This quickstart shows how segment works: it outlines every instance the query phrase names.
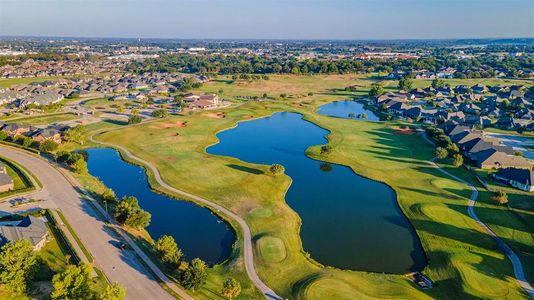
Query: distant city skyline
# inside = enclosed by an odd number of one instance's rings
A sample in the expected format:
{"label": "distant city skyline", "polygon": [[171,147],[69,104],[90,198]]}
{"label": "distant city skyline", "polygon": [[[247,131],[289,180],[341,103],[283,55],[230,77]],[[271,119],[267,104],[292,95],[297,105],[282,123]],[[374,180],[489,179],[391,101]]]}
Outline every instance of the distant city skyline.
{"label": "distant city skyline", "polygon": [[534,0],[326,0],[173,0],[133,1],[121,0],[0,0],[0,36],[39,36],[145,38],[210,39],[426,39],[490,38],[534,37]]}

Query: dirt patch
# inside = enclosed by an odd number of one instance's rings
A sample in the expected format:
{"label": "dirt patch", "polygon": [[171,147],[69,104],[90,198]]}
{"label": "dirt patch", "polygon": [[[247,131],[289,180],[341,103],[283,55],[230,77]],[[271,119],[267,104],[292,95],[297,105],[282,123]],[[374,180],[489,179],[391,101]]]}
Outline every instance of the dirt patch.
{"label": "dirt patch", "polygon": [[251,119],[254,117],[251,115],[245,115],[241,117],[244,119]]}
{"label": "dirt patch", "polygon": [[167,161],[174,161],[177,159],[175,157],[171,156],[168,156],[164,157],[164,160]]}
{"label": "dirt patch", "polygon": [[165,134],[166,137],[170,137],[179,136],[179,133],[177,132],[169,132]]}
{"label": "dirt patch", "polygon": [[395,134],[410,135],[414,134],[416,132],[413,129],[409,128],[407,128],[393,127],[394,131]]}
{"label": "dirt patch", "polygon": [[149,128],[156,129],[165,129],[174,128],[185,127],[187,126],[187,122],[183,122],[180,121],[173,123],[167,123],[150,125]]}
{"label": "dirt patch", "polygon": [[225,113],[223,112],[210,112],[205,115],[211,118],[216,118],[220,119],[225,118]]}

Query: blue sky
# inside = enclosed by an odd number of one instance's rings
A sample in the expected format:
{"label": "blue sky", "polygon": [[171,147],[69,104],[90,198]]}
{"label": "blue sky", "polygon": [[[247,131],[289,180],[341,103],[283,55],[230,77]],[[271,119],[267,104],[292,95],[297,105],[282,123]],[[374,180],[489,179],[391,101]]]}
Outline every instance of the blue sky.
{"label": "blue sky", "polygon": [[65,36],[85,37],[198,38],[333,39],[394,39],[417,38],[466,38],[489,37],[534,37],[534,0],[144,0],[0,0],[0,35]]}

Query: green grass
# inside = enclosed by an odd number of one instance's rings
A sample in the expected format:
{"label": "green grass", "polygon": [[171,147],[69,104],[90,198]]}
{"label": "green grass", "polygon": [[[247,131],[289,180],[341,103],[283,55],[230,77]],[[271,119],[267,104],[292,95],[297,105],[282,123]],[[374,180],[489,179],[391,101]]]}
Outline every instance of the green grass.
{"label": "green grass", "polygon": [[50,76],[48,77],[38,77],[20,78],[0,79],[0,87],[5,88],[11,87],[12,85],[23,84],[28,84],[34,82],[42,82],[50,80],[56,80],[62,77],[54,76]]}
{"label": "green grass", "polygon": [[[13,190],[0,193],[0,199],[17,194],[28,192],[34,190],[35,188],[30,178],[30,173],[26,169],[12,161],[5,158],[0,158],[0,162],[4,164],[6,167],[7,174],[13,179],[14,186]],[[37,183],[40,185],[40,182]]]}
{"label": "green grass", "polygon": [[[358,298],[370,297],[407,299],[434,298],[452,299],[485,298],[520,298],[524,296],[514,280],[511,265],[490,238],[467,216],[466,208],[469,192],[465,186],[446,177],[428,164],[435,150],[417,135],[396,134],[394,123],[377,123],[336,119],[313,114],[317,104],[342,97],[351,97],[358,94],[345,95],[340,89],[345,85],[371,85],[366,78],[345,78],[334,84],[325,82],[321,76],[273,76],[269,82],[247,83],[238,86],[221,81],[203,85],[202,91],[208,92],[223,88],[226,97],[263,94],[262,85],[269,84],[268,93],[277,95],[281,90],[289,94],[301,95],[313,88],[314,95],[273,102],[252,102],[224,110],[225,118],[214,118],[207,112],[199,112],[105,133],[99,139],[126,147],[136,155],[156,165],[165,181],[176,187],[209,199],[223,205],[242,216],[250,226],[255,244],[255,266],[262,279],[281,296],[297,299],[335,299],[347,293]],[[303,252],[299,235],[300,220],[297,214],[286,205],[283,197],[291,179],[286,176],[268,176],[267,166],[248,164],[232,158],[205,154],[205,147],[216,142],[215,132],[234,126],[236,122],[267,115],[280,110],[302,112],[306,118],[331,131],[329,139],[335,150],[329,157],[318,156],[318,147],[309,148],[308,154],[315,158],[351,166],[357,173],[387,183],[397,192],[399,204],[416,229],[430,263],[424,271],[436,284],[434,290],[420,291],[403,276],[339,270],[320,266],[307,258]],[[220,267],[243,273],[243,265],[230,260]],[[186,127],[165,127],[176,122],[188,122]],[[256,172],[243,172],[229,165],[256,170]],[[214,269],[211,277],[225,277]]]}
{"label": "green grass", "polygon": [[88,251],[79,237],[73,229],[70,224],[62,213],[61,211],[57,211],[58,214],[61,220],[65,225],[76,241],[82,251],[88,260],[88,261],[92,263],[93,262],[93,258],[89,251]]}
{"label": "green grass", "polygon": [[17,118],[11,118],[4,121],[9,122],[13,122],[17,123],[30,125],[34,126],[43,125],[49,125],[55,123],[67,121],[74,120],[80,117],[72,113],[53,113],[49,114],[31,117]]}

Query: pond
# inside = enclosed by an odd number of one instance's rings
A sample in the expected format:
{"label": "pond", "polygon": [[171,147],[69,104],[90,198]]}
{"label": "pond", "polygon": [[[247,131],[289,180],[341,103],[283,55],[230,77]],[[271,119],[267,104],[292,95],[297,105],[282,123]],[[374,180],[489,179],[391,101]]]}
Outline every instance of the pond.
{"label": "pond", "polygon": [[[380,121],[379,117],[377,116],[370,110],[365,109],[362,103],[350,100],[345,100],[343,101],[336,101],[320,106],[317,112],[320,114],[329,116],[334,117],[350,119],[356,119],[372,121]],[[367,118],[363,118],[364,114],[366,114]],[[353,116],[349,116],[349,114],[353,114]]]}
{"label": "pond", "polygon": [[349,167],[313,160],[305,155],[306,149],[310,146],[327,143],[326,136],[329,132],[303,119],[300,114],[283,112],[268,117],[239,123],[237,127],[221,132],[217,136],[220,142],[206,149],[211,154],[235,157],[246,162],[269,165],[279,163],[285,167],[285,173],[293,179],[285,198],[290,207],[298,213],[302,221],[300,234],[304,250],[310,253],[311,257],[322,264],[343,269],[393,273],[403,273],[422,269],[426,263],[426,259],[416,234],[397,204],[395,192],[388,185],[357,175]]}
{"label": "pond", "polygon": [[88,165],[89,173],[102,181],[105,185],[113,190],[119,198],[126,196],[135,196],[138,200],[141,207],[152,214],[150,225],[146,228],[152,239],[156,239],[163,235],[169,235],[173,237],[178,245],[182,250],[186,259],[190,260],[197,257],[211,264],[219,263],[229,257],[235,237],[234,233],[227,224],[209,210],[196,205],[191,202],[175,199],[155,192],[150,188],[145,170],[138,166],[130,164],[121,159],[120,155],[116,150],[109,148],[94,148],[86,150],[89,154]]}

